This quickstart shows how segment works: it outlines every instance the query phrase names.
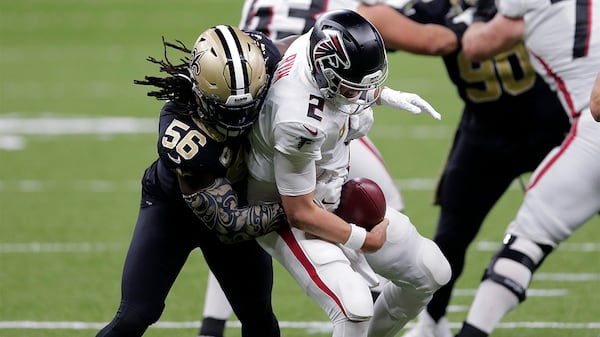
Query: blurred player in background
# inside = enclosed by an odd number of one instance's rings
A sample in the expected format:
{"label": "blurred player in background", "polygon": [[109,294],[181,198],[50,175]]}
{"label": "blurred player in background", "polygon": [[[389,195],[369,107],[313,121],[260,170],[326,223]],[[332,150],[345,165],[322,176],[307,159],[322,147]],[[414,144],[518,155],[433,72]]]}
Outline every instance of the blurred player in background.
{"label": "blurred player in background", "polygon": [[572,122],[571,131],[562,144],[551,151],[535,171],[529,182],[524,200],[515,217],[508,227],[502,245],[490,261],[467,317],[458,335],[462,337],[487,337],[505,314],[526,299],[526,292],[535,271],[554,249],[584,223],[600,211],[600,123],[595,122],[590,111],[590,98],[596,74],[600,73],[600,2],[571,0],[557,1],[501,0],[497,3],[499,12],[488,22],[473,24],[465,33],[462,39],[466,56],[475,61],[481,61],[504,51],[518,43],[524,41],[535,69],[555,91]]}
{"label": "blurred player in background", "polygon": [[148,327],[161,317],[169,290],[192,250],[200,248],[209,267],[214,272],[242,325],[242,336],[280,336],[279,326],[270,304],[273,276],[271,257],[252,239],[285,225],[283,209],[279,203],[264,203],[244,207],[247,170],[242,160],[246,141],[245,134],[255,121],[270,84],[270,74],[282,54],[269,40],[260,35],[248,35],[234,27],[222,25],[208,29],[198,37],[192,49],[164,42],[165,50],[168,46],[187,53],[184,63],[173,65],[165,56],[165,60],[148,59],[169,75],[163,78],[148,76],[137,84],[156,86],[158,90],[148,94],[167,102],[160,111],[158,143],[158,159],[147,168],[143,176],[141,202],[137,221],[123,270],[120,306],[113,320],[97,333],[98,337],[129,337],[142,336]]}
{"label": "blurred player in background", "polygon": [[[413,328],[403,336],[408,337],[448,337],[453,336],[445,315],[455,283],[462,273],[467,249],[477,234],[486,216],[512,183],[522,174],[533,171],[551,149],[562,141],[569,128],[569,121],[556,96],[532,68],[523,44],[519,44],[496,58],[480,62],[468,62],[458,43],[454,51],[442,57],[448,74],[464,103],[462,114],[436,193],[435,203],[441,207],[434,239],[452,266],[452,277],[450,282],[437,291]],[[455,19],[458,14],[473,15],[474,9],[468,9],[466,3],[461,3],[462,7],[453,7],[448,0],[421,1],[413,0],[397,10],[419,23],[446,25],[460,38],[470,20]],[[481,8],[477,15],[486,15],[485,9]]]}
{"label": "blurred player in background", "polygon": [[[366,134],[373,121],[371,105],[376,103],[415,113],[427,112],[437,119],[441,117],[429,104],[417,95],[381,87],[387,76],[387,58],[382,38],[375,28],[363,17],[351,10],[329,11],[319,17],[310,32],[301,36],[291,44],[279,64],[259,118],[249,136],[251,146],[247,163],[249,168],[249,200],[282,201],[290,226],[257,238],[262,247],[287,269],[307,295],[320,305],[332,322],[334,337],[370,336],[375,337],[392,335],[421,310],[431,297],[432,293],[450,278],[450,266],[432,241],[421,236],[405,215],[388,207],[389,227],[383,222],[369,230],[347,223],[333,213],[338,204],[342,185],[348,176],[350,149],[347,143]],[[390,280],[373,305],[369,285],[378,281],[369,269]]]}

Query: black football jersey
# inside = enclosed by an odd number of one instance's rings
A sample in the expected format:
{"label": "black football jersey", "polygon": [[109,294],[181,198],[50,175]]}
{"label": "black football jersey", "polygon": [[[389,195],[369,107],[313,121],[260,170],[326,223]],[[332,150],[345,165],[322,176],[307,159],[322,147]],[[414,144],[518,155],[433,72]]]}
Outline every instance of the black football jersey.
{"label": "black football jersey", "polygon": [[[524,45],[520,43],[518,46],[489,60],[481,62],[470,62],[460,49],[442,58],[450,79],[455,85],[459,95],[465,104],[463,122],[475,125],[480,129],[511,132],[518,131],[520,127],[524,133],[531,125],[547,123],[551,125],[563,124],[567,125],[567,116],[556,95],[535,71],[530,63],[528,53]],[[450,9],[450,2],[446,0],[437,0],[427,1],[415,0],[408,6],[400,10],[403,14],[420,23],[428,23],[445,24],[445,17]]]}
{"label": "black football jersey", "polygon": [[[196,111],[189,111],[187,106],[170,101],[163,106],[160,114],[157,147],[159,159],[153,164],[148,173],[153,178],[146,181],[156,184],[171,197],[181,198],[181,194],[176,174],[201,174],[208,171],[214,175],[227,178],[242,195],[241,190],[247,174],[247,170],[244,159],[247,143],[247,137],[227,138],[199,118]],[[257,41],[265,59],[267,70],[271,76],[281,56],[277,49],[270,39],[258,32],[245,32]]]}

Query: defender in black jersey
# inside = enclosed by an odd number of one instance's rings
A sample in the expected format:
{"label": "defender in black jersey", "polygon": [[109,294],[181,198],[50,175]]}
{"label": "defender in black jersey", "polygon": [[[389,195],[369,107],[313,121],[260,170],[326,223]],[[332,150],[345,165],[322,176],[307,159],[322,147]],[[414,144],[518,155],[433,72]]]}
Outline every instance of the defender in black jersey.
{"label": "defender in black jersey", "polygon": [[[498,56],[491,60],[479,63],[469,61],[460,49],[443,57],[448,74],[464,103],[462,115],[436,192],[435,203],[441,207],[434,239],[451,264],[452,276],[450,281],[435,293],[432,300],[420,316],[418,324],[403,337],[431,336],[440,337],[452,336],[445,316],[455,282],[460,276],[464,267],[466,251],[478,232],[486,216],[515,179],[525,173],[533,171],[552,148],[560,144],[569,130],[570,126],[567,116],[555,94],[531,66],[525,47],[521,44],[511,51]],[[448,20],[447,13],[455,11],[448,0],[438,0],[428,1],[414,0],[405,7],[399,10],[417,22],[445,25]]]}
{"label": "defender in black jersey", "polygon": [[261,336],[280,337],[279,325],[270,305],[273,276],[271,257],[252,239],[285,225],[283,209],[278,203],[244,206],[246,167],[243,161],[245,146],[245,133],[255,121],[270,83],[270,76],[281,54],[275,45],[263,35],[243,32],[232,26],[216,26],[202,33],[191,51],[184,46],[164,42],[165,48],[170,47],[188,53],[187,63],[172,65],[169,60],[148,59],[169,75],[164,78],[148,76],[135,84],[156,86],[160,89],[148,94],[167,101],[160,113],[157,148],[159,157],[146,170],[142,180],[141,204],[136,225],[124,266],[120,306],[113,320],[99,332],[97,336],[142,337],[148,326],[159,319],[168,293],[191,251],[199,246],[208,265],[218,280],[242,325],[242,336],[250,337]]}

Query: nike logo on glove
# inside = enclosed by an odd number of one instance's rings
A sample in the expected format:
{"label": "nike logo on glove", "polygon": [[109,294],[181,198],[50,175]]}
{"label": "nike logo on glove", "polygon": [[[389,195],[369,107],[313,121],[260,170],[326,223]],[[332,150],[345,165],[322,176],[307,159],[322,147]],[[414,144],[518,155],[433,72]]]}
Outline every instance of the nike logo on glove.
{"label": "nike logo on glove", "polygon": [[316,129],[312,129],[308,127],[305,125],[302,126],[313,136],[317,136],[318,132],[319,131],[315,128]]}

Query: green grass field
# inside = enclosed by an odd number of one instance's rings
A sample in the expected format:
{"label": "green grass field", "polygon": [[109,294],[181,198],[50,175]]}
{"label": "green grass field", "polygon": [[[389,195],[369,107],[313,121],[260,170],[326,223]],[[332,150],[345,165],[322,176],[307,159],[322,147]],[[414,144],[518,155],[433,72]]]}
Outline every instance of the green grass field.
{"label": "green grass field", "polygon": [[[161,103],[145,96],[147,88],[134,86],[133,80],[155,72],[155,67],[144,60],[148,56],[162,56],[161,35],[170,40],[180,39],[190,47],[199,32],[220,22],[237,25],[243,1],[220,0],[204,1],[79,0],[23,0],[0,2],[0,337],[94,336],[97,330],[113,317],[119,301],[121,269],[137,213],[140,175],[156,155],[154,127]],[[443,113],[443,121],[380,109],[371,136],[387,160],[391,172],[403,192],[409,216],[425,236],[432,236],[438,211],[431,203],[435,182],[442,167],[460,111],[460,102],[447,77],[440,59],[397,53],[390,55],[391,70],[388,85],[421,94]],[[600,331],[599,286],[600,218],[595,217],[546,260],[532,284],[533,295],[506,318],[493,336],[563,337],[598,336]],[[522,199],[522,192],[516,187],[508,191],[489,216],[468,257],[467,269],[458,284],[449,315],[455,331],[465,316],[482,271],[494,250],[488,245],[498,243]],[[202,309],[207,269],[200,253],[194,252],[176,283],[159,324],[150,328],[146,336],[195,336]],[[277,265],[273,304],[283,327],[282,336],[328,336],[326,316]],[[112,134],[103,125],[114,125],[108,118],[127,118],[136,128],[127,128]],[[234,319],[228,337],[240,336]],[[308,322],[321,322],[310,327]]]}

